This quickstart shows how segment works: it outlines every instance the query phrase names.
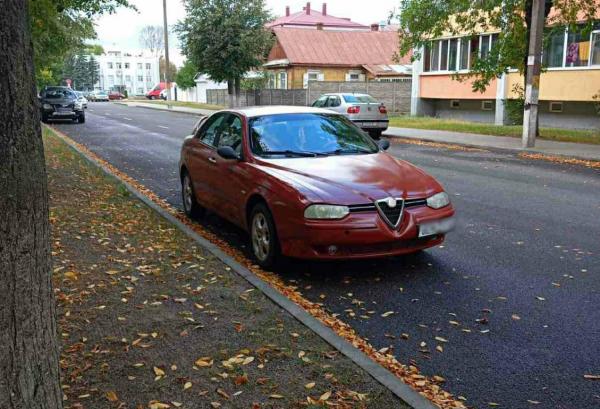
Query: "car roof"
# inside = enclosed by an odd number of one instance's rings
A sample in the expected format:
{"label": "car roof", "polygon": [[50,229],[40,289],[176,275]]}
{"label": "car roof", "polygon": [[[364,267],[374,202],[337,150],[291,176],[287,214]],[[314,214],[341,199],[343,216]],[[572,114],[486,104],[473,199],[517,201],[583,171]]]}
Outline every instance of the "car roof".
{"label": "car roof", "polygon": [[369,94],[363,93],[359,93],[345,92],[343,93],[330,93],[324,94],[322,95],[331,96],[370,96]]}
{"label": "car roof", "polygon": [[337,114],[336,112],[326,109],[309,107],[299,106],[253,106],[251,107],[238,108],[225,111],[237,112],[249,118],[254,117],[270,115],[285,114],[317,113],[322,113]]}

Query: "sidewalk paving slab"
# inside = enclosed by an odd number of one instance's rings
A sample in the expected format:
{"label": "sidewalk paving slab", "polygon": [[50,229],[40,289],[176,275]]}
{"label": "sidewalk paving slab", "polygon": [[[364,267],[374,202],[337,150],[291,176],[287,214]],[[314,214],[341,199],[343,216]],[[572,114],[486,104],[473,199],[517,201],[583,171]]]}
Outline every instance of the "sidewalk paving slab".
{"label": "sidewalk paving slab", "polygon": [[521,138],[466,133],[446,131],[390,127],[383,136],[423,140],[434,142],[449,143],[481,148],[488,148],[551,155],[574,157],[590,160],[600,160],[600,145],[551,141],[541,139],[537,139],[535,148],[525,149],[521,147]]}

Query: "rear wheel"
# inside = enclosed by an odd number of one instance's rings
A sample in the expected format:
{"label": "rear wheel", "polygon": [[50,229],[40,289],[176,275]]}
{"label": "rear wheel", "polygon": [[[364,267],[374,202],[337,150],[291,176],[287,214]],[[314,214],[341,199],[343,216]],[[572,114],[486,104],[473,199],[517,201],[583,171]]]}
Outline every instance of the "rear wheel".
{"label": "rear wheel", "polygon": [[85,114],[82,112],[78,117],[78,121],[80,124],[85,123]]}
{"label": "rear wheel", "polygon": [[275,226],[271,213],[264,203],[259,203],[251,210],[250,223],[250,236],[252,253],[260,266],[264,268],[271,268],[277,265],[281,258],[280,253],[279,243]]}
{"label": "rear wheel", "polygon": [[196,199],[191,178],[188,172],[185,171],[182,178],[182,199],[183,203],[184,211],[187,216],[191,218],[196,218],[202,216],[204,212],[204,208],[199,205]]}

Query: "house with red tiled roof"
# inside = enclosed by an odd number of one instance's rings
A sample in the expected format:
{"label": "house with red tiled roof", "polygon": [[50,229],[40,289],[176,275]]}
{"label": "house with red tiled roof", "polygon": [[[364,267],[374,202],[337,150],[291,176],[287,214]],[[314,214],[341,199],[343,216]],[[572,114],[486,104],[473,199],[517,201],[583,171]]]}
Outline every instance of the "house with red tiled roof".
{"label": "house with red tiled roof", "polygon": [[393,31],[380,31],[375,24],[370,31],[337,31],[321,29],[311,30],[296,28],[288,28],[276,27],[272,28],[276,40],[263,67],[269,75],[269,88],[290,89],[306,88],[309,81],[392,81],[396,79],[410,77],[412,65],[410,56],[402,57],[398,62],[395,58],[398,50],[398,33]]}
{"label": "house with red tiled roof", "polygon": [[303,10],[295,13],[290,13],[290,6],[286,7],[284,16],[278,18],[266,25],[269,28],[281,27],[286,28],[300,28],[311,29],[320,28],[326,30],[353,30],[366,31],[371,30],[369,26],[363,25],[352,21],[348,18],[343,18],[332,16],[327,13],[327,3],[322,4],[321,12],[311,9],[311,3],[307,2]]}

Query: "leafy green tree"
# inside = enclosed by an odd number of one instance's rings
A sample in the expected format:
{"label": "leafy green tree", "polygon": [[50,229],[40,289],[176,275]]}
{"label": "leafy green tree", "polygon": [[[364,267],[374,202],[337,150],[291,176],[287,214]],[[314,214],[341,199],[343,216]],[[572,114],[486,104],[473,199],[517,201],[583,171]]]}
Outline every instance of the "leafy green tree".
{"label": "leafy green tree", "polygon": [[183,0],[186,11],[186,17],[175,26],[179,37],[183,54],[197,67],[199,71],[207,74],[216,82],[228,81],[229,102],[230,106],[234,105],[233,95],[235,91],[236,103],[239,96],[241,79],[246,72],[261,65],[270,49],[273,40],[271,32],[265,29],[265,24],[271,19],[269,13],[266,9],[264,0]]}
{"label": "leafy green tree", "polygon": [[177,73],[175,77],[175,81],[178,87],[185,90],[186,89],[192,88],[196,85],[195,78],[198,72],[198,71],[194,64],[187,60],[183,66]]}
{"label": "leafy green tree", "polygon": [[[507,72],[511,68],[516,68],[523,74],[526,69],[532,8],[533,0],[489,0],[481,1],[449,0],[445,1],[433,0],[402,0],[398,16],[400,24],[400,55],[406,55],[412,50],[417,50],[413,58],[419,58],[421,48],[427,46],[432,38],[451,35],[474,35],[494,29],[500,31],[497,41],[485,58],[478,58],[473,62],[470,73],[457,79],[473,78],[473,91],[484,91],[493,79]],[[557,30],[563,30],[566,25],[574,30],[589,31],[598,8],[597,0],[546,0],[545,14],[551,28],[545,32],[546,39]],[[588,21],[584,26],[575,24],[582,20]],[[553,6],[555,11],[550,13]]]}
{"label": "leafy green tree", "polygon": [[120,6],[131,7],[127,0],[28,0],[30,29],[34,52],[34,64],[36,71],[36,80],[38,87],[57,83],[61,80],[62,69],[66,56],[74,50],[83,47],[86,40],[96,38],[93,23],[94,16],[106,13],[112,13]]}
{"label": "leafy green tree", "polygon": [[100,67],[98,61],[92,53],[89,58],[87,62],[88,67],[89,83],[89,90],[93,90],[95,85],[99,80],[100,74]]}

